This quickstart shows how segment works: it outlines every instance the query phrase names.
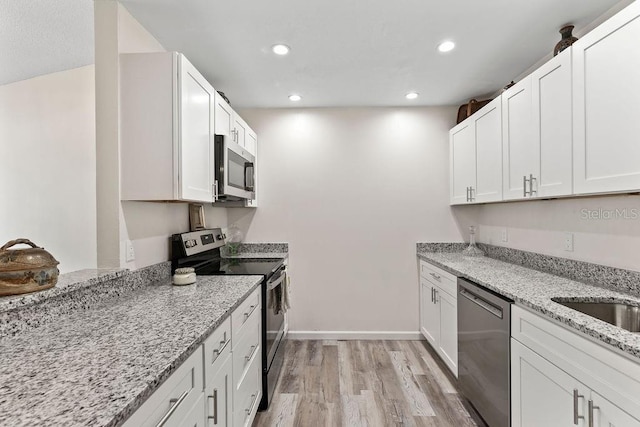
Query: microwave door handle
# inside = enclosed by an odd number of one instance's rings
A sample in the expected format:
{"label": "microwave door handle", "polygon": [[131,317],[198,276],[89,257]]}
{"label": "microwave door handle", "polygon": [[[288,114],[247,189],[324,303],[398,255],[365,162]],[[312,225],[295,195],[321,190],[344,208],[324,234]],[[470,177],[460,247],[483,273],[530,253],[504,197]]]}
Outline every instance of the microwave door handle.
{"label": "microwave door handle", "polygon": [[245,178],[244,186],[246,191],[253,191],[254,185],[254,164],[251,162],[245,162],[245,173],[244,180]]}

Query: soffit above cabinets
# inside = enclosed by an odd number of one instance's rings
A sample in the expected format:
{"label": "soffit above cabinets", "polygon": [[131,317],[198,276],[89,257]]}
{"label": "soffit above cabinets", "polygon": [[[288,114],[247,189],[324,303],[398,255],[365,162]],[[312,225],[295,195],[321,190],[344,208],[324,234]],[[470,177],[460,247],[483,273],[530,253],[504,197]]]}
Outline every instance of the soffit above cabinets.
{"label": "soffit above cabinets", "polygon": [[[495,92],[550,53],[560,38],[558,28],[572,22],[579,30],[614,6],[619,0],[543,0],[514,2],[510,0],[465,1],[403,0],[392,2],[385,0],[335,0],[313,1],[285,0],[272,1],[252,0],[224,1],[184,0],[122,0],[123,6],[168,49],[183,52],[216,88],[225,92],[235,107],[452,105],[461,103],[471,97]],[[445,55],[437,52],[437,44],[446,39],[454,40],[458,47]],[[288,56],[273,55],[271,47],[279,42],[292,47]],[[287,97],[293,93],[302,95],[302,100],[293,104]],[[406,100],[405,94],[414,91],[421,95],[416,99]]]}

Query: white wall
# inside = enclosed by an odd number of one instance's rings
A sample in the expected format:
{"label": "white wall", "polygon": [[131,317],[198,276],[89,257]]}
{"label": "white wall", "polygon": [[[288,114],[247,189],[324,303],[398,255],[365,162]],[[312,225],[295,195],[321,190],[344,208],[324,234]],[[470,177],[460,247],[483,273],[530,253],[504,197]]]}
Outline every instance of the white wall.
{"label": "white wall", "polygon": [[[479,241],[524,250],[633,270],[640,271],[640,257],[637,252],[640,247],[640,196],[635,195],[608,196],[493,204],[478,206],[463,206],[454,208],[455,217],[464,216],[469,221],[479,225]],[[571,253],[564,250],[565,233],[573,233],[574,249]],[[507,228],[508,242],[501,242],[501,232],[502,228]]]}
{"label": "white wall", "polygon": [[[98,179],[100,186],[98,205],[102,207],[98,221],[98,261],[101,266],[119,266],[134,269],[168,260],[170,255],[169,236],[174,233],[188,231],[188,205],[184,203],[120,202],[119,173],[119,102],[118,98],[119,70],[118,54],[165,51],[162,45],[119,3],[113,0],[96,0],[96,60],[100,67],[98,71],[104,73],[99,90],[102,95],[99,100],[105,110],[103,115],[99,115],[98,137],[99,141],[99,172]],[[207,226],[226,226],[227,220],[225,209],[206,206]],[[127,263],[125,249],[127,240],[132,240],[135,252],[135,261]]]}
{"label": "white wall", "polygon": [[228,211],[229,223],[236,223],[246,232],[246,242],[289,242],[293,297],[290,325],[292,331],[385,331],[418,333],[418,286],[415,245],[419,241],[460,241],[460,235],[448,204],[448,130],[453,124],[456,112],[455,108],[357,109],[314,109],[242,110],[241,114],[258,134],[260,206],[257,210],[239,209]]}
{"label": "white wall", "polygon": [[96,178],[94,65],[36,77],[0,87],[0,196],[0,246],[9,240],[24,237],[45,248],[60,262],[59,268],[62,273],[96,266]]}

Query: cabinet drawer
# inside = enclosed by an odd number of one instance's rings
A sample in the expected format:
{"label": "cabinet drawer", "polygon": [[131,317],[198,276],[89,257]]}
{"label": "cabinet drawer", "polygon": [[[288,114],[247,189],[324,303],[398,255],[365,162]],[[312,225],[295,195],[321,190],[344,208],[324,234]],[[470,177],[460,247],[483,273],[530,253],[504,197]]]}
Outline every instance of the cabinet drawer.
{"label": "cabinet drawer", "polygon": [[259,286],[252,294],[235,309],[231,316],[232,334],[232,345],[234,350],[239,341],[238,338],[242,331],[245,324],[251,319],[255,317],[260,318],[260,309],[261,287]]}
{"label": "cabinet drawer", "polygon": [[255,357],[251,361],[248,367],[247,374],[241,383],[234,395],[234,415],[233,419],[235,427],[243,427],[250,426],[255,416],[260,401],[262,396],[261,379],[261,357]]}
{"label": "cabinet drawer", "polygon": [[202,347],[199,347],[146,401],[124,424],[125,427],[140,427],[155,426],[166,417],[165,427],[180,426],[185,418],[201,396],[203,391],[203,378]]}
{"label": "cabinet drawer", "polygon": [[457,296],[457,277],[425,261],[420,260],[420,275],[433,284],[434,284],[446,292],[453,296]]}
{"label": "cabinet drawer", "polygon": [[252,316],[245,325],[237,343],[234,348],[232,355],[233,359],[233,379],[238,389],[255,358],[261,363],[261,349],[260,342],[261,338],[260,317],[256,316]]}
{"label": "cabinet drawer", "polygon": [[221,325],[217,327],[211,335],[204,341],[204,352],[205,388],[208,387],[213,376],[220,368],[220,367],[231,351],[231,319],[229,316]]}
{"label": "cabinet drawer", "polygon": [[198,400],[187,415],[179,424],[182,427],[206,427],[206,424],[204,416],[205,410],[205,401],[204,394],[201,394]]}

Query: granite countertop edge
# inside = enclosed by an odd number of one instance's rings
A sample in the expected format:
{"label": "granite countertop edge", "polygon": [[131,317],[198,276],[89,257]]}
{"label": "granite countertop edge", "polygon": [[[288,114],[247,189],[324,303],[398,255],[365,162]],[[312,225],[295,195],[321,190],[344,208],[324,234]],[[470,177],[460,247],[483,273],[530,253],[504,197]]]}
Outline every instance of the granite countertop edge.
{"label": "granite countertop edge", "polygon": [[[441,252],[417,251],[418,258],[428,262],[456,276],[472,281],[540,314],[544,317],[558,322],[611,347],[617,352],[632,358],[635,362],[640,363],[640,334],[635,334],[564,306],[551,300],[551,298],[557,298],[587,302],[595,299],[640,305],[640,298],[606,288],[587,284],[496,259],[485,257],[472,258],[463,256],[460,252]],[[515,280],[514,286],[500,282],[499,277]],[[485,277],[492,275],[490,270],[494,271],[495,279]]]}

